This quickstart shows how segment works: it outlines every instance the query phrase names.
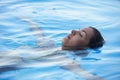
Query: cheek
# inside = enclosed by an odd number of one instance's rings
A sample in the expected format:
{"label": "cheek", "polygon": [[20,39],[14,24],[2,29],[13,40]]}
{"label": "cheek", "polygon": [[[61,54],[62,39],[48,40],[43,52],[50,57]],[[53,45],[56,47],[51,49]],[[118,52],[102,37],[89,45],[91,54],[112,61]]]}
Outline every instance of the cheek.
{"label": "cheek", "polygon": [[70,42],[72,46],[86,46],[87,42],[85,39],[81,38],[73,38]]}
{"label": "cheek", "polygon": [[71,47],[72,46],[79,46],[81,44],[81,40],[76,38],[74,38],[70,40]]}

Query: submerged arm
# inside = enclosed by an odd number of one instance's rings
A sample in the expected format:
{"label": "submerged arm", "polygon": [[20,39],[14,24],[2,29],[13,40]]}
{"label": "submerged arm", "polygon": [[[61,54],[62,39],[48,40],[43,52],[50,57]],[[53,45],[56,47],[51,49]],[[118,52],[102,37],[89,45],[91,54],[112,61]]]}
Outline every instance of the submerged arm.
{"label": "submerged arm", "polygon": [[63,65],[60,67],[66,70],[68,70],[76,74],[77,75],[78,75],[82,78],[86,80],[105,80],[103,79],[102,78],[91,73],[85,70],[80,67],[80,64],[79,64],[73,60],[65,58],[64,60],[68,61],[68,63],[64,65]]}
{"label": "submerged arm", "polygon": [[30,30],[32,34],[33,34],[36,39],[36,45],[40,46],[43,41],[43,39],[44,37],[42,32],[39,27],[33,20],[28,17],[21,17],[19,18],[28,23],[29,23],[30,27]]}
{"label": "submerged arm", "polygon": [[30,29],[36,38],[43,37],[44,37],[42,32],[39,27],[33,20],[28,17],[22,17],[21,19],[26,22],[29,23],[30,27]]}
{"label": "submerged arm", "polygon": [[[105,80],[100,77],[91,73],[90,72],[85,70],[80,67],[80,63],[76,61],[73,59],[67,58],[65,55],[61,54],[52,54],[54,55],[45,56],[50,58],[51,56],[51,60],[52,59],[58,63],[61,63],[59,64],[61,68],[69,71],[72,72],[77,75],[86,80]],[[56,53],[56,52],[55,51],[55,53]]]}

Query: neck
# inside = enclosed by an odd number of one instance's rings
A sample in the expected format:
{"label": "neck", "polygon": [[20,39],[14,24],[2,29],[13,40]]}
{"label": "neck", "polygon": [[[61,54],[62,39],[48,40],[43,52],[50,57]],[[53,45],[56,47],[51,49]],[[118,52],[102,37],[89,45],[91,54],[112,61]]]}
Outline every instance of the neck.
{"label": "neck", "polygon": [[85,50],[87,48],[83,47],[85,48],[82,47],[78,47],[74,46],[76,47],[64,46],[62,44],[62,50]]}

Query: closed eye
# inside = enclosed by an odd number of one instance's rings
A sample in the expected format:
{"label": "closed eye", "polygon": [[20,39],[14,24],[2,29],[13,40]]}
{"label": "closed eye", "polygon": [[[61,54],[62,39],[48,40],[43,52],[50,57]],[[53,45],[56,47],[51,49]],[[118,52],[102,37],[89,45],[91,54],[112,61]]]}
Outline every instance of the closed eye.
{"label": "closed eye", "polygon": [[79,31],[79,35],[82,37],[81,31],[80,33]]}
{"label": "closed eye", "polygon": [[81,31],[80,35],[81,33],[81,37],[87,38],[86,37],[86,32],[85,31]]}

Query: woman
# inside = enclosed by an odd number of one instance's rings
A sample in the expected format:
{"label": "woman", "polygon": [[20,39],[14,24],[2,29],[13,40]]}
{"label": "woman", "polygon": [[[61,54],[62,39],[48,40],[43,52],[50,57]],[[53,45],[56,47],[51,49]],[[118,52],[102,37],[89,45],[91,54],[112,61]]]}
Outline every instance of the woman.
{"label": "woman", "polygon": [[[92,49],[96,49],[102,47],[105,42],[100,32],[95,28],[90,26],[90,27],[83,28],[78,30],[72,30],[71,33],[66,36],[62,39],[62,50],[84,50],[89,48]],[[41,41],[41,39],[45,38],[44,37],[43,34],[37,24],[35,23],[30,19],[26,17],[22,17],[22,21],[23,19],[24,21],[29,23],[30,24],[30,28],[36,38],[36,40],[37,44],[35,45],[39,46],[43,45]],[[48,42],[49,43],[48,46],[50,46],[50,47],[54,45],[52,43],[52,45]],[[48,39],[47,41],[49,41]],[[44,45],[46,45],[45,43]]]}
{"label": "woman", "polygon": [[[77,52],[78,51],[82,51],[82,53],[88,49],[88,48],[95,49],[102,47],[104,43],[104,40],[100,32],[96,29],[92,27],[85,27],[87,28],[83,28],[78,30],[72,30],[71,33],[66,36],[62,39],[62,49],[60,50],[65,51],[73,51]],[[61,54],[56,54],[58,53],[62,53],[58,51],[59,52],[54,52],[54,54],[52,54],[45,56],[45,58],[49,57],[49,58],[53,59],[55,58],[56,60],[61,61],[62,60],[66,61],[66,63],[61,65],[60,64],[61,68],[67,69],[65,70],[71,70],[69,71],[73,72],[78,75],[82,78],[88,80],[104,80],[101,77],[94,75],[87,71],[86,71],[80,67],[80,64],[78,63],[73,59],[71,59],[67,57],[66,56]],[[21,19],[24,20],[24,21],[29,23],[31,27],[30,28],[36,38],[37,45],[36,43],[36,45],[43,49],[43,48],[47,49],[53,47],[53,46],[49,41],[45,41],[45,38],[44,41],[46,42],[42,42],[41,43],[41,38],[42,40],[43,41],[43,39],[44,37],[37,24],[32,21],[31,19],[24,17]],[[56,55],[57,57],[57,59],[56,59]]]}
{"label": "woman", "polygon": [[68,34],[64,39],[63,37],[62,44],[62,49],[65,50],[81,50],[89,48],[94,49],[96,49],[103,46],[104,42],[104,40],[102,36],[98,30],[92,27],[86,27],[88,28],[84,28],[79,30],[72,30],[70,34]]}

